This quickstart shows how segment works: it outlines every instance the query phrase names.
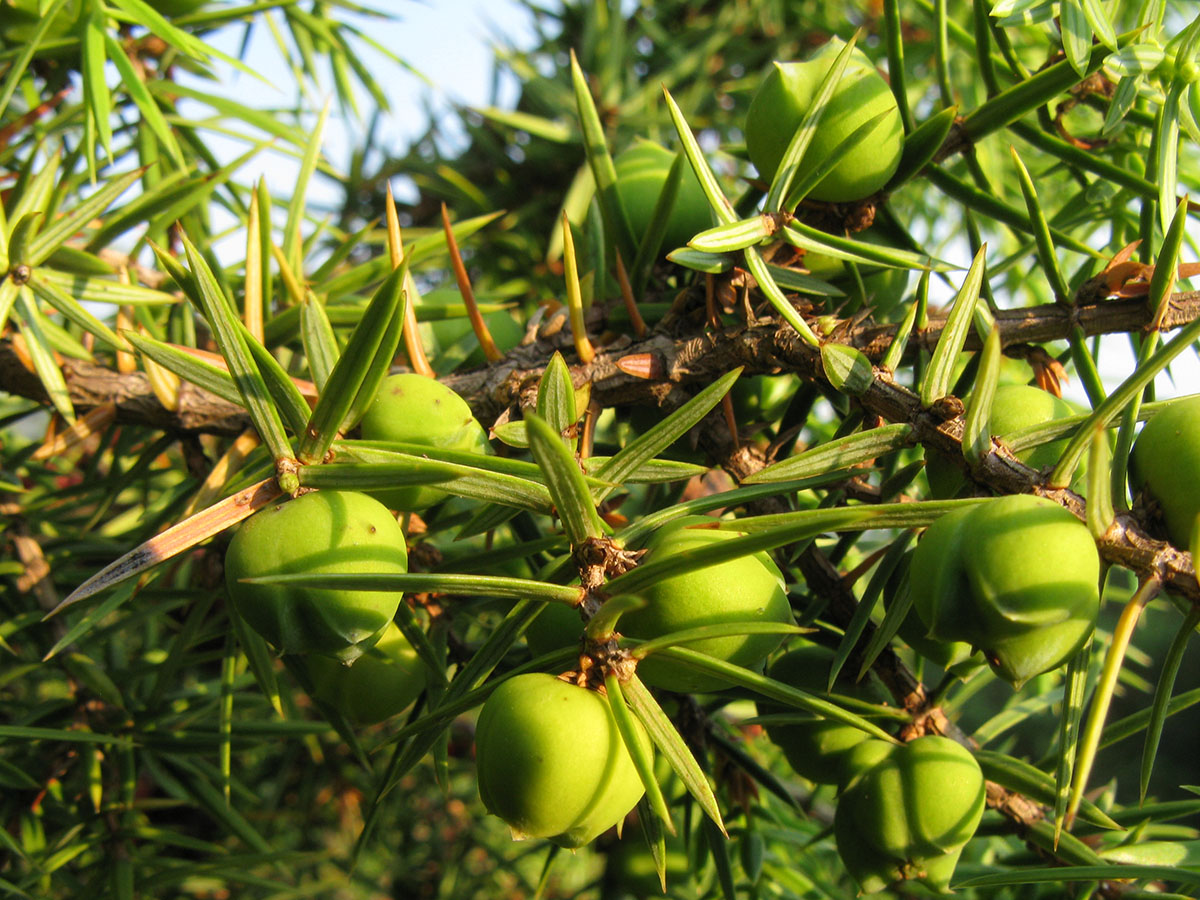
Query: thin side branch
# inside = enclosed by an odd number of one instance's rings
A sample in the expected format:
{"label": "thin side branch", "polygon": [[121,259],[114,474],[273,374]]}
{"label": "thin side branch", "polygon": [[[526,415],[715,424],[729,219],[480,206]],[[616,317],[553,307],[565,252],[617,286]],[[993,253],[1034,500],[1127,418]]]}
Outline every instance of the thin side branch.
{"label": "thin side branch", "polygon": [[[734,367],[742,366],[746,375],[792,371],[812,382],[829,387],[819,351],[788,326],[771,319],[750,326],[676,337],[660,329],[641,342],[621,336],[587,363],[574,365],[573,381],[592,384],[592,399],[604,406],[660,404],[674,392],[710,382]],[[208,432],[236,436],[249,425],[243,410],[184,383],[177,410],[164,409],[143,373],[122,374],[91,363],[67,359],[63,368],[74,406],[82,414],[106,402],[115,402],[117,421],[182,433]],[[1065,339],[1077,324],[1089,335],[1148,329],[1156,315],[1143,298],[1097,301],[1072,307],[1050,305],[1000,312],[996,321],[1005,347]],[[481,421],[489,422],[520,404],[523,391],[538,380],[554,350],[570,351],[570,335],[559,334],[516,348],[502,360],[482,369],[446,377],[445,382],[465,398]],[[912,424],[916,440],[951,460],[962,462],[962,404],[950,403],[925,410],[916,394],[893,380],[890,372],[876,368],[873,382],[857,400],[865,411],[887,422]],[[1102,556],[1143,576],[1157,575],[1169,591],[1200,604],[1200,591],[1190,555],[1150,537],[1132,514],[1123,514],[1099,543]],[[972,473],[973,480],[1003,493],[1041,493],[1083,516],[1084,500],[1068,490],[1043,488],[1042,475],[1023,464],[996,442]],[[48,403],[41,381],[25,367],[9,341],[0,340],[0,390]],[[878,362],[892,341],[896,328],[867,321],[836,332],[838,341],[853,345]],[[1173,295],[1162,324],[1173,329],[1200,316],[1200,291]],[[946,321],[940,318],[910,340],[909,347],[933,347]],[[630,357],[638,358],[642,366],[622,365]],[[654,373],[649,379],[630,371]]]}

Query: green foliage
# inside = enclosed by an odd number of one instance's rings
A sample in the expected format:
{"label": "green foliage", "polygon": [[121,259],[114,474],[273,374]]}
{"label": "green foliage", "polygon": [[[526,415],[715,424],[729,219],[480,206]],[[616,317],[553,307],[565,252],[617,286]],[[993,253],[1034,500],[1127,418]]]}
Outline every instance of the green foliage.
{"label": "green foliage", "polygon": [[[1200,17],[1177,0],[605,2],[524,3],[536,34],[529,48],[496,47],[497,78],[518,85],[515,108],[458,109],[455,141],[435,122],[407,149],[381,145],[382,89],[406,54],[378,46],[371,13],[346,0],[0,0],[0,892],[17,897],[647,897],[778,898],[953,889],[973,899],[1195,895],[1200,822],[1195,773],[1198,608],[1194,401],[1163,404],[1155,392],[1188,393],[1200,329],[1191,202],[1200,184]],[[293,76],[294,108],[255,108],[256,65],[217,48],[266,32]],[[760,84],[824,46],[793,122],[747,115]],[[244,163],[271,152],[294,160],[297,177],[282,196],[239,175]],[[345,173],[323,155],[325,136],[371,105]],[[831,171],[870,150],[869,192],[821,191]],[[879,110],[849,121],[838,66],[869,83]],[[408,179],[417,199],[391,205],[390,179]],[[308,94],[330,81],[339,103],[314,106]],[[337,190],[335,214],[314,194],[318,178]],[[752,163],[760,135],[775,149],[761,172]],[[1071,377],[1078,410],[1056,396]]]}

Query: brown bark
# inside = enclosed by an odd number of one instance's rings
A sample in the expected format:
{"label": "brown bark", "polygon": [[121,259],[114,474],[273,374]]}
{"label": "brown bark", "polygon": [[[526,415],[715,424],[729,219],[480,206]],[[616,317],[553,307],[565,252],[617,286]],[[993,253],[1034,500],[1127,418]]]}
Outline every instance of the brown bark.
{"label": "brown bark", "polygon": [[[792,371],[813,382],[828,386],[819,350],[806,342],[791,327],[771,319],[749,326],[702,333],[671,334],[665,325],[640,342],[623,335],[601,350],[590,364],[571,366],[575,384],[592,383],[592,400],[606,406],[629,404],[677,405],[697,386],[706,385],[732,368],[742,366],[746,375]],[[185,382],[176,411],[163,408],[142,372],[123,375],[94,363],[67,359],[62,367],[77,411],[84,413],[109,400],[116,404],[116,421],[182,433],[240,434],[250,423],[243,410]],[[1088,335],[1146,329],[1155,317],[1145,298],[1096,301],[1071,307],[1050,305],[1000,312],[997,316],[1005,347],[1067,338],[1077,324]],[[570,354],[570,335],[564,330],[514,349],[504,359],[488,367],[447,377],[444,381],[466,399],[485,424],[520,405],[535,386],[553,350]],[[870,386],[856,400],[865,411],[887,422],[912,423],[917,441],[961,464],[962,417],[938,407],[925,410],[915,392],[893,381],[891,373],[877,368]],[[1162,579],[1168,589],[1194,603],[1200,602],[1200,590],[1190,556],[1149,535],[1134,516],[1124,513],[1099,543],[1104,559]],[[1085,501],[1070,491],[1045,489],[1039,476],[997,443],[971,475],[980,484],[1002,493],[1037,492],[1057,500],[1082,518]],[[23,365],[11,342],[0,339],[0,389],[46,403],[47,398],[38,378]],[[867,322],[844,327],[838,341],[856,346],[877,363],[891,343],[896,328]],[[1200,316],[1200,291],[1175,294],[1163,320],[1163,328],[1175,328]],[[934,317],[928,329],[913,335],[908,347],[934,347],[946,320]],[[740,465],[731,451],[709,455],[737,469]],[[653,373],[650,379],[630,372]],[[973,335],[967,347],[978,347]]]}

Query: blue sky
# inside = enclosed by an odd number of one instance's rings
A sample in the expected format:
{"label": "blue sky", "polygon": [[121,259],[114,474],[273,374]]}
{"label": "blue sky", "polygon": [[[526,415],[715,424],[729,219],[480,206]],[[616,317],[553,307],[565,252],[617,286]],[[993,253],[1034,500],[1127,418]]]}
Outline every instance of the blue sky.
{"label": "blue sky", "polygon": [[[508,0],[430,0],[420,3],[408,0],[377,4],[380,9],[395,9],[397,18],[371,34],[407,61],[436,85],[441,99],[478,105],[487,102],[491,79],[492,47],[498,34],[519,45],[526,45],[533,39],[528,16],[517,4]],[[400,133],[412,133],[423,124],[423,116],[416,102],[424,88],[415,77],[405,75],[390,82],[389,96],[393,103],[392,119]]]}
{"label": "blue sky", "polygon": [[[388,21],[372,17],[348,17],[376,41],[404,60],[423,79],[362,42],[362,57],[382,87],[391,105],[379,124],[380,146],[398,154],[425,129],[430,103],[444,114],[453,104],[486,105],[491,98],[493,48],[498,42],[526,46],[533,40],[528,12],[513,0],[381,0],[369,5],[394,17]],[[222,88],[241,102],[263,107],[294,104],[294,81],[266,27],[257,27],[243,59],[269,82],[288,88],[288,93],[278,92],[241,74],[228,73],[232,83]],[[362,119],[345,118],[335,103],[322,143],[329,162],[344,171],[358,129],[365,130],[374,102],[364,91],[360,95]],[[265,175],[273,193],[285,198],[294,182],[295,164],[274,154],[266,154],[242,168],[239,179],[246,183]],[[326,73],[320,85],[308,87],[308,106],[317,108],[334,93],[333,78]],[[242,31],[236,28],[212,35],[212,42],[227,53],[238,54]],[[243,143],[214,137],[212,147],[222,159],[233,159],[246,149]],[[515,102],[515,85],[501,83],[500,106]],[[336,195],[318,181],[313,186],[317,199]],[[212,82],[199,82],[199,89],[212,90]]]}
{"label": "blue sky", "polygon": [[[391,107],[382,120],[379,133],[381,148],[399,154],[425,128],[429,104],[445,112],[452,104],[483,105],[491,101],[493,47],[499,42],[527,46],[534,41],[528,11],[514,0],[377,0],[369,5],[394,17],[390,20],[355,18],[372,36],[423,75],[423,80],[367,46],[362,56],[385,90]],[[244,167],[238,177],[245,184],[265,175],[275,197],[289,197],[297,168],[293,161],[276,154],[263,154]],[[346,119],[335,106],[322,145],[331,165],[344,172],[350,149],[356,144],[355,130],[366,128],[366,119]],[[246,60],[269,80],[287,87],[294,83],[266,30],[259,28]],[[1200,384],[1200,363],[1195,352],[1185,352],[1173,367],[1174,384],[1165,373],[1155,379],[1162,397],[1195,391]],[[1132,369],[1134,364],[1127,339],[1121,336],[1104,339],[1102,376],[1111,389]],[[238,76],[231,92],[241,101],[265,107],[289,104],[289,99],[242,76]],[[311,199],[339,203],[340,193],[326,180],[317,178],[310,188]],[[224,159],[232,159],[246,150],[245,144],[213,136],[211,147]],[[317,106],[333,93],[333,78],[327,77],[310,93],[311,103]],[[237,53],[240,30],[230,29],[216,43],[229,53]],[[498,105],[510,105],[515,99],[515,84],[502,87]],[[1071,399],[1084,400],[1082,386],[1074,379],[1064,390]],[[360,109],[368,116],[372,110],[371,99],[364,92]],[[403,178],[393,179],[393,189],[402,197],[405,189]],[[229,247],[235,258],[242,248]],[[555,0],[541,0],[552,7]]]}
{"label": "blue sky", "polygon": [[[482,107],[492,101],[492,62],[496,45],[530,47],[534,41],[529,11],[514,0],[369,0],[363,5],[390,15],[387,19],[339,12],[337,19],[352,23],[406,63],[404,67],[363,41],[355,41],[362,62],[371,72],[390,102],[377,127],[376,150],[401,156],[413,140],[425,132],[431,107],[451,135],[457,118],[448,113],[456,103]],[[261,109],[295,109],[297,104],[296,80],[262,17],[256,19],[248,46],[242,49],[243,27],[222,28],[206,37],[213,46],[241,60],[262,77],[258,80],[219,62],[214,67],[218,83],[179,73],[180,82]],[[306,126],[315,126],[317,113],[327,100],[334,100],[322,139],[322,153],[334,171],[344,174],[376,107],[366,89],[358,91],[359,118],[340,109],[332,75],[326,69],[317,84],[305,84]],[[275,202],[276,226],[296,186],[300,151],[288,147],[286,152],[267,148],[240,167],[235,177],[244,186],[264,178]],[[246,128],[247,141],[220,132],[239,123],[217,118],[204,134],[208,148],[225,164],[245,154],[262,133]],[[243,257],[245,236],[233,216],[216,207],[211,211],[218,232],[226,232],[214,242],[218,256],[233,263]],[[345,196],[337,184],[318,172],[306,191],[311,210],[339,209]],[[207,105],[185,100],[180,105],[180,113],[211,122],[213,111]],[[500,82],[496,105],[512,107],[517,97],[517,84]],[[393,177],[392,186],[398,200],[415,200],[415,192],[404,177]],[[556,0],[541,0],[552,8]]]}

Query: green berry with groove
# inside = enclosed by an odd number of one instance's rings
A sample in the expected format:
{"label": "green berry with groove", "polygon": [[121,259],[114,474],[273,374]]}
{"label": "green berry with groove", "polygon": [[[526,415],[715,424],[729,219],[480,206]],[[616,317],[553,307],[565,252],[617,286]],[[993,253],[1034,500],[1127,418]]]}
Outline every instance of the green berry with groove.
{"label": "green berry with groove", "polygon": [[[488,454],[491,450],[486,434],[465,401],[450,388],[432,378],[412,373],[387,376],[361,422],[362,435],[365,440],[406,442],[430,447]],[[446,499],[449,493],[434,486],[422,485],[408,485],[371,492],[391,509],[406,512],[420,512]]]}
{"label": "green berry with groove", "polygon": [[[887,83],[866,56],[855,47],[826,107],[799,167],[801,178],[807,166],[837,154],[839,161],[809,193],[810,199],[841,203],[861,200],[882,189],[899,165],[904,135],[897,103]],[[745,128],[747,151],[762,180],[772,181],[792,137],[812,107],[821,84],[845,43],[835,37],[804,62],[775,62],[750,103]],[[876,116],[880,117],[862,140],[847,148],[838,149],[842,142]]]}
{"label": "green berry with groove", "polygon": [[1193,395],[1172,401],[1146,422],[1134,443],[1130,458],[1130,478],[1132,487],[1143,491],[1156,502],[1165,523],[1166,534],[1174,545],[1187,550],[1200,539],[1200,444],[1200,395]]}
{"label": "green berry with groove", "polygon": [[267,506],[240,525],[225,554],[225,575],[229,598],[238,614],[281,653],[326,653],[349,664],[379,639],[393,618],[401,598],[400,592],[316,588],[292,584],[255,584],[242,581],[247,578],[295,574],[402,574],[408,572],[405,536],[396,520],[381,503],[364,493],[323,490]]}
{"label": "green berry with groove", "polygon": [[[617,628],[625,636],[647,640],[702,626],[714,626],[769,622],[792,625],[794,621],[781,572],[765,552],[757,552],[664,579],[643,590],[646,607],[624,614]],[[680,518],[657,530],[646,545],[649,552],[642,563],[666,559],[685,553],[703,554],[708,548],[742,536],[739,532],[712,528],[718,521],[701,515]],[[783,634],[733,634],[690,641],[682,647],[760,672],[767,656],[782,642]],[[709,692],[729,687],[728,681],[673,660],[657,659],[652,653],[639,663],[638,674],[649,685],[680,692]]]}
{"label": "green berry with groove", "polygon": [[910,567],[910,588],[914,605],[931,639],[965,642],[980,649],[994,673],[1019,688],[1029,679],[1064,664],[1092,633],[1099,610],[1100,559],[1094,540],[1085,525],[1058,503],[1029,494],[989,499],[942,516],[930,526],[914,552]]}
{"label": "green berry with groove", "polygon": [[[487,809],[508,823],[515,839],[542,838],[569,849],[583,846],[620,821],[645,793],[606,696],[545,673],[526,673],[501,682],[482,707],[476,725],[476,769],[479,794]],[[640,724],[634,725],[639,746],[649,754],[651,743]]]}

